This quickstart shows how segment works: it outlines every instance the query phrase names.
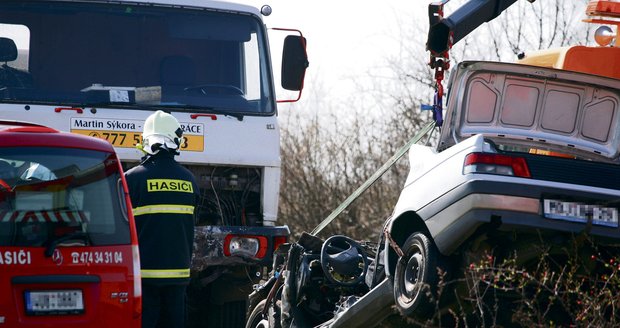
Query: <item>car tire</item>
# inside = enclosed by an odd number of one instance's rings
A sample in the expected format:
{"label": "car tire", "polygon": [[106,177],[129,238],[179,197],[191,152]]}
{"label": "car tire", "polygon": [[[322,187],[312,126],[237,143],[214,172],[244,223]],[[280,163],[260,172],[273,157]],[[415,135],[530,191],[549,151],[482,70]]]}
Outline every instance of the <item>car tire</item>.
{"label": "car tire", "polygon": [[263,299],[255,306],[253,310],[250,314],[246,323],[245,328],[269,328],[269,322],[267,317],[263,315],[263,311],[267,300]]}
{"label": "car tire", "polygon": [[404,255],[398,260],[395,271],[394,280],[394,295],[395,303],[400,313],[405,316],[424,320],[429,318],[432,311],[435,307],[437,286],[439,279],[437,268],[439,253],[432,240],[423,233],[417,232],[409,236],[402,248]]}

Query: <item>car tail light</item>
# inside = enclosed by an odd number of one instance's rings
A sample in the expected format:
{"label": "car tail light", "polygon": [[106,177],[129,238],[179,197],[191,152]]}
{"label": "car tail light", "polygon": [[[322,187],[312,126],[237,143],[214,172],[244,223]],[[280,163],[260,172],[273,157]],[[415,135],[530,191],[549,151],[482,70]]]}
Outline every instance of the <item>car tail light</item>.
{"label": "car tail light", "polygon": [[141,279],[139,249],[138,245],[132,245],[133,274],[134,294],[134,312],[133,314],[135,318],[141,317],[142,312]]}
{"label": "car tail light", "polygon": [[525,158],[505,155],[501,154],[485,153],[471,153],[466,156],[463,171],[464,174],[473,173],[493,174],[502,175],[515,176],[519,177],[530,178],[531,175]]}
{"label": "car tail light", "polygon": [[265,236],[244,235],[226,235],[224,242],[224,256],[232,256],[239,255],[260,258],[265,257],[268,248],[267,239]]}

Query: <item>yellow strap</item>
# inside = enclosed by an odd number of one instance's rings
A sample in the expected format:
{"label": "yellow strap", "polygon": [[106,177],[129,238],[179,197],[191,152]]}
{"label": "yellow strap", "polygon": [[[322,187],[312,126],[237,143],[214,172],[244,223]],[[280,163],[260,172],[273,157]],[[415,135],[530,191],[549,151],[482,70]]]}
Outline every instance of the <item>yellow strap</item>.
{"label": "yellow strap", "polygon": [[178,269],[156,270],[150,270],[142,269],[141,274],[142,278],[190,278],[190,268],[186,269]]}
{"label": "yellow strap", "polygon": [[192,215],[194,212],[194,206],[179,205],[173,204],[163,204],[159,205],[151,205],[133,208],[133,215],[136,216],[147,214],[169,213],[180,214],[187,214]]}

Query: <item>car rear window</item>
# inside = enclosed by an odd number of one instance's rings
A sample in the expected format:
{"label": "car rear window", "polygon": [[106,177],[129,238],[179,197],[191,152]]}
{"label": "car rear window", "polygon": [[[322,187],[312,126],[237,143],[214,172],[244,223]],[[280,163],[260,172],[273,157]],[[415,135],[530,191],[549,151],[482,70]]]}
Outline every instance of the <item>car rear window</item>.
{"label": "car rear window", "polygon": [[89,150],[36,147],[16,147],[12,148],[0,148],[0,246],[44,246],[68,234],[79,234],[88,238],[83,238],[82,244],[96,246],[126,244],[130,242],[129,226],[122,190],[121,178],[116,157],[109,153]]}

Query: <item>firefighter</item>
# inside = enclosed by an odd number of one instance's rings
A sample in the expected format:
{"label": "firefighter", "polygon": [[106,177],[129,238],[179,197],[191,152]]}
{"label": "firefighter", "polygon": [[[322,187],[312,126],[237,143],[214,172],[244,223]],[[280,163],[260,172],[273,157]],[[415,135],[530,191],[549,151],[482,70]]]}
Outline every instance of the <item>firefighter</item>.
{"label": "firefighter", "polygon": [[162,111],[157,111],[145,120],[141,148],[146,154],[139,165],[126,172],[126,179],[129,189],[138,235],[141,266],[143,301],[142,327],[185,327],[185,292],[190,279],[190,268],[193,246],[195,212],[199,195],[199,190],[194,177],[191,172],[179,164],[173,157],[179,154],[179,146],[183,143],[182,129],[178,121],[171,115]]}

